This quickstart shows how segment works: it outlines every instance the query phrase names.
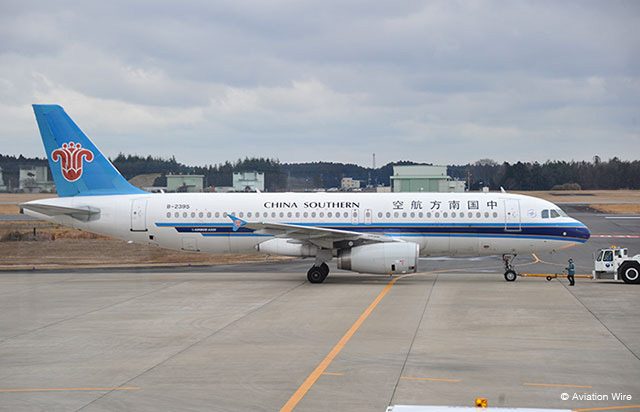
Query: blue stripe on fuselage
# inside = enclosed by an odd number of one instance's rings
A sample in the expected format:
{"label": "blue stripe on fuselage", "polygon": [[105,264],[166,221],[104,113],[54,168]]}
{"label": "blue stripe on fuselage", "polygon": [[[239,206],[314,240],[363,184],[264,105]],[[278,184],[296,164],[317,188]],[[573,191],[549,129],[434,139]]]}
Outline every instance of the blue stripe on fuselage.
{"label": "blue stripe on fuselage", "polygon": [[[312,226],[321,228],[343,230],[347,228],[352,231],[366,233],[379,233],[394,236],[429,236],[440,237],[444,236],[463,237],[504,237],[561,240],[585,242],[591,236],[587,227],[578,222],[568,222],[561,224],[534,224],[508,225],[506,229],[504,224],[469,223],[405,224],[335,224],[327,225],[306,223],[297,225]],[[253,234],[253,229],[241,228],[234,232],[232,223],[197,223],[155,223],[159,227],[174,227],[179,233],[200,233],[204,236],[237,235],[245,236]]]}

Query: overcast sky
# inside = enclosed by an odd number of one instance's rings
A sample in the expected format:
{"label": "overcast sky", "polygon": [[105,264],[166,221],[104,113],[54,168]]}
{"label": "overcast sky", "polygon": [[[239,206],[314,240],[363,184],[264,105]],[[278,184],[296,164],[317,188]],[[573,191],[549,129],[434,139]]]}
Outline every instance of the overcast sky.
{"label": "overcast sky", "polygon": [[217,163],[247,156],[275,157],[284,162],[339,161],[371,166],[371,154],[375,152],[378,165],[399,159],[442,164],[461,164],[487,158],[503,161],[590,160],[596,153],[605,159],[615,156],[630,160],[640,159],[640,2],[636,1],[369,1],[156,1],[0,1],[0,154],[45,155],[30,104],[59,103],[106,155],[129,154],[172,156],[187,164]]}

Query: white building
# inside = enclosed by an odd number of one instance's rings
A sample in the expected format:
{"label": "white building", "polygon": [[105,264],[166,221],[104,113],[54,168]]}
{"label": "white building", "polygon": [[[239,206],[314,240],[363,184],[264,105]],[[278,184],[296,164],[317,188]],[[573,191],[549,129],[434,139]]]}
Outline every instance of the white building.
{"label": "white building", "polygon": [[50,179],[48,166],[21,166],[19,170],[19,189],[24,192],[36,193],[41,192],[50,192],[55,190],[55,183]]}
{"label": "white building", "polygon": [[233,173],[233,190],[238,192],[247,191],[247,192],[264,191],[265,183],[264,176],[264,172],[257,172],[237,172]]}
{"label": "white building", "polygon": [[361,182],[350,177],[343,177],[341,181],[341,188],[344,190],[348,190],[359,189],[361,184]]}
{"label": "white building", "polygon": [[6,191],[7,189],[7,188],[4,184],[3,171],[1,166],[0,168],[0,191]]}

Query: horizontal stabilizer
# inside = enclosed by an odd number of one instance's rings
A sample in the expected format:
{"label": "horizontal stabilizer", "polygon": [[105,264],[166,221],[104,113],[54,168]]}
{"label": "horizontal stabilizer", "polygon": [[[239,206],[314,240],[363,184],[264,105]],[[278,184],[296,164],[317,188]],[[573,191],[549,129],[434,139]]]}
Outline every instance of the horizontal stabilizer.
{"label": "horizontal stabilizer", "polygon": [[21,203],[19,206],[24,209],[30,210],[42,214],[49,216],[54,216],[67,215],[79,220],[88,221],[98,217],[100,213],[100,209],[87,206],[81,207],[76,207],[58,206],[45,204],[31,203]]}

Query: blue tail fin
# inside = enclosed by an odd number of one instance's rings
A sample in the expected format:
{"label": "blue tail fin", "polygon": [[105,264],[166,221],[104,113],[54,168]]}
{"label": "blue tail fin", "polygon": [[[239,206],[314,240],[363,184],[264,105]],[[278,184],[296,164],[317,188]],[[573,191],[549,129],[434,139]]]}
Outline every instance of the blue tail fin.
{"label": "blue tail fin", "polygon": [[131,194],[147,193],[129,184],[111,163],[78,127],[65,112],[62,107],[55,105],[33,105],[35,114],[49,162],[50,169],[54,179],[59,196]]}

